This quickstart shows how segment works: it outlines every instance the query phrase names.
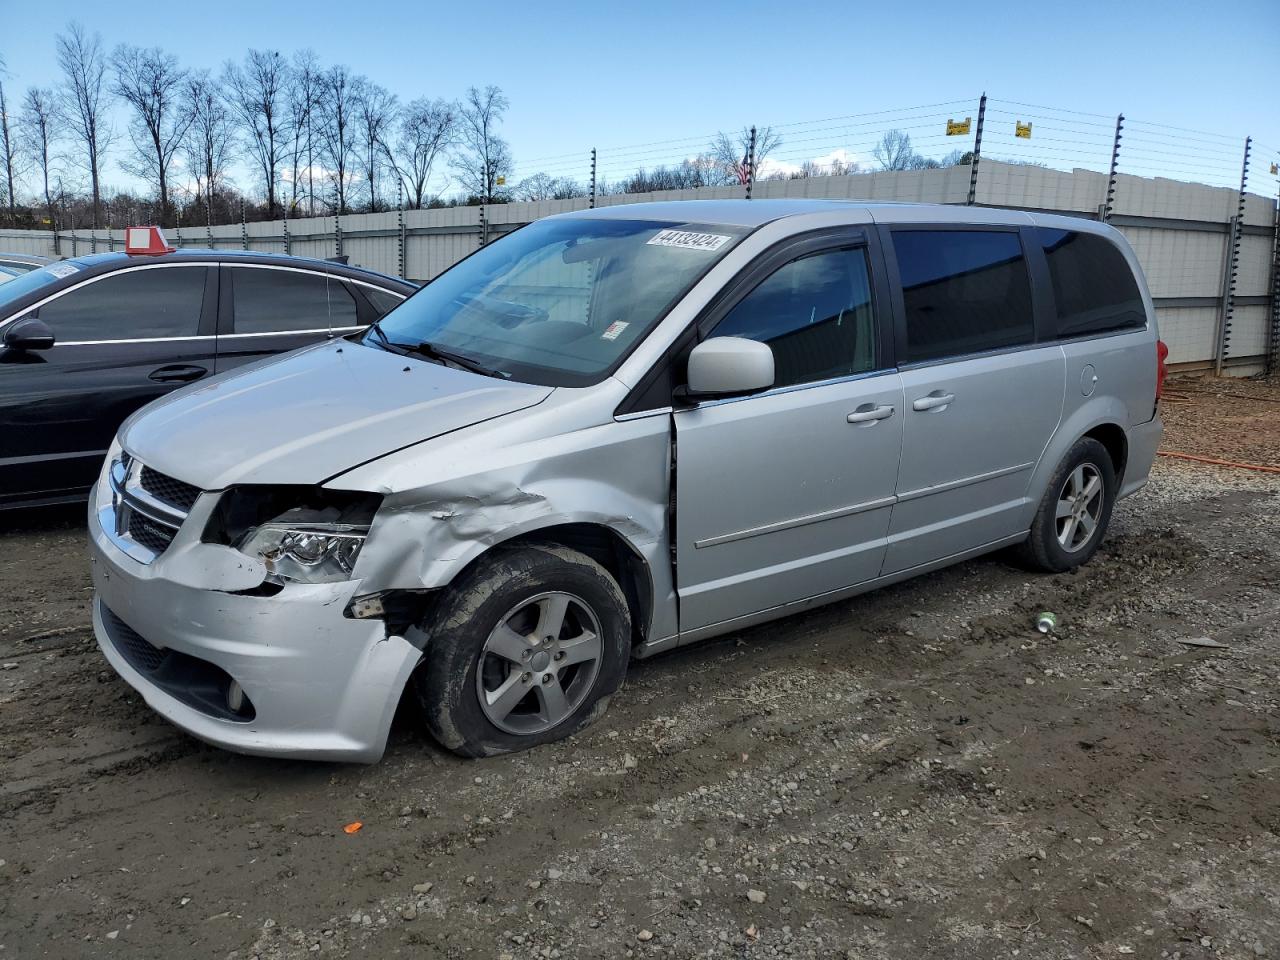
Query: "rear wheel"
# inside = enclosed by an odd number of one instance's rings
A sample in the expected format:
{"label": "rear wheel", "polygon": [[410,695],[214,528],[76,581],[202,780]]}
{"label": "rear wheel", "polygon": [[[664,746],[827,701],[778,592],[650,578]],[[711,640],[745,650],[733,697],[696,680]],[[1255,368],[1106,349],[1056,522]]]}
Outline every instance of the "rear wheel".
{"label": "rear wheel", "polygon": [[467,756],[486,756],[515,751],[567,737],[604,714],[610,696],[621,686],[630,654],[630,620],[626,601],[617,583],[592,559],[568,548],[547,544],[500,550],[476,566],[443,599],[424,628],[429,636],[424,666],[415,675],[415,687],[429,731],[446,747]]}
{"label": "rear wheel", "polygon": [[1069,450],[1052,477],[1033,521],[1028,540],[1021,547],[1021,558],[1033,568],[1052,572],[1065,572],[1085,563],[1097,550],[1109,524],[1117,482],[1112,462],[1106,448],[1093,438],[1081,438]]}

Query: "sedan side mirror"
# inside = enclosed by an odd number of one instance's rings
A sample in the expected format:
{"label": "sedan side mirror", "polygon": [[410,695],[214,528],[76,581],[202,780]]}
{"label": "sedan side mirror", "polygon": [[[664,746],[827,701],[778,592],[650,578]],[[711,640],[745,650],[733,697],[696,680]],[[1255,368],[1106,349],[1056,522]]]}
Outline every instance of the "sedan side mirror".
{"label": "sedan side mirror", "polygon": [[743,394],[758,391],[772,386],[775,378],[774,356],[771,348],[765,343],[738,337],[714,337],[700,343],[691,351],[688,361],[688,395],[705,397]]}
{"label": "sedan side mirror", "polygon": [[8,327],[3,336],[3,343],[6,348],[17,350],[47,350],[55,344],[55,335],[49,326],[37,318],[30,317],[17,321]]}

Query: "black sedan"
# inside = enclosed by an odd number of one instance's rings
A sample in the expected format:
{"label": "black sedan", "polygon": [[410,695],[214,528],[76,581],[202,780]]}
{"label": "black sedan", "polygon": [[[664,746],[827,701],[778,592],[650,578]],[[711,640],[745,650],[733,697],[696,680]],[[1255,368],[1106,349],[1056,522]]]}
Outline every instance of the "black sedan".
{"label": "black sedan", "polygon": [[178,387],[256,359],[364,328],[418,289],[406,281],[338,263],[270,254],[185,250],[153,257],[109,253],[56,262],[0,283],[0,508],[84,500],[119,424],[139,407]]}

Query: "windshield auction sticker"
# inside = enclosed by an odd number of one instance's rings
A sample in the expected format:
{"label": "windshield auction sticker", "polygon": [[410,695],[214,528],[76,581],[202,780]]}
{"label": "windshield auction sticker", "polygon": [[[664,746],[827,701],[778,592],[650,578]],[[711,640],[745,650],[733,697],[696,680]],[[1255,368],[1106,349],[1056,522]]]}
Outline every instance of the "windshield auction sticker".
{"label": "windshield auction sticker", "polygon": [[732,238],[731,236],[666,229],[661,231],[648,241],[646,245],[654,245],[687,249],[713,251],[717,250]]}
{"label": "windshield auction sticker", "polygon": [[62,278],[78,272],[78,268],[68,263],[60,263],[58,264],[48,265],[45,269],[50,273],[59,278]]}

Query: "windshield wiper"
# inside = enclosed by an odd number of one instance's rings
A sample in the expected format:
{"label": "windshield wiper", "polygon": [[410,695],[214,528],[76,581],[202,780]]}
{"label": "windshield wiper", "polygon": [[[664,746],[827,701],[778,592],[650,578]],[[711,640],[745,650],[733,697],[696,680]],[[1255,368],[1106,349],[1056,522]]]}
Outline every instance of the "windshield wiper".
{"label": "windshield wiper", "polygon": [[450,363],[475,373],[501,379],[510,379],[509,373],[483,364],[471,358],[437,346],[428,341],[423,341],[416,345],[397,344],[408,351],[433,360]]}

